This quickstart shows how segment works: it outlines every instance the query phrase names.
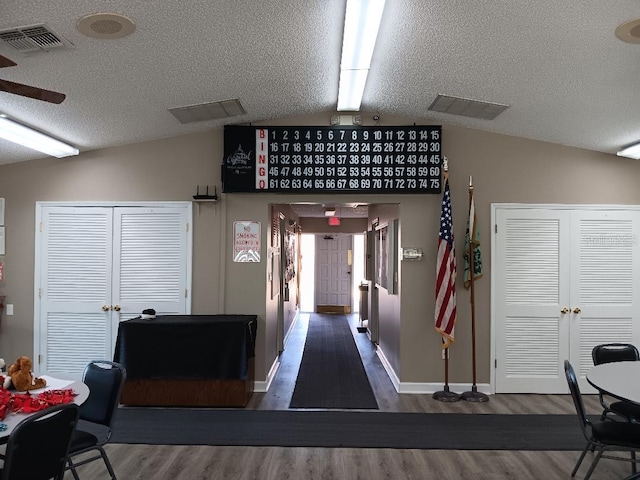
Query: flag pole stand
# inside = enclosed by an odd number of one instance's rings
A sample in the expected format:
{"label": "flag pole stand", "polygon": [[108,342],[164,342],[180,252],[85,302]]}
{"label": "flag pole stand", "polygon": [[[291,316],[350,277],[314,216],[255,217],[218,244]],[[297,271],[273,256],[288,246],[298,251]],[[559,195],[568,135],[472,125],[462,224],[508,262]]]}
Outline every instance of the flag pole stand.
{"label": "flag pole stand", "polygon": [[457,402],[462,398],[459,394],[450,391],[448,383],[448,370],[449,353],[448,348],[444,349],[445,355],[445,382],[444,389],[440,391],[435,392],[432,396],[433,399],[444,402]]}
{"label": "flag pole stand", "polygon": [[[483,403],[489,401],[489,397],[485,394],[477,391],[476,376],[476,350],[475,346],[476,342],[475,323],[474,279],[475,275],[474,264],[474,255],[475,241],[473,232],[469,231],[469,268],[471,318],[472,336],[472,362],[473,382],[471,391],[466,391],[461,394],[461,398],[466,401]],[[473,185],[470,177],[469,194],[469,209],[470,211],[473,197]]]}

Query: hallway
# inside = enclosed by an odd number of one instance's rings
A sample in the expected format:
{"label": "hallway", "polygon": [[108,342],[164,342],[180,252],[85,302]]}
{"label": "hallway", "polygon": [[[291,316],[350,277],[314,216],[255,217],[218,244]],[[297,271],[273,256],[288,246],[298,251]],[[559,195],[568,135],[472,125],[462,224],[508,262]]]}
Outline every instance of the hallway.
{"label": "hallway", "polygon": [[[496,394],[490,396],[490,401],[486,403],[478,403],[462,401],[452,403],[442,402],[433,399],[431,394],[398,394],[376,353],[376,349],[365,333],[358,333],[358,314],[347,315],[353,335],[379,406],[379,411],[398,412],[505,414],[574,414],[575,410],[570,395]],[[309,313],[302,313],[294,326],[280,360],[280,367],[267,393],[255,392],[246,408],[258,410],[288,410],[290,401],[294,388],[305,342],[308,324]],[[585,405],[589,414],[599,414],[600,408],[597,395],[584,395]]]}

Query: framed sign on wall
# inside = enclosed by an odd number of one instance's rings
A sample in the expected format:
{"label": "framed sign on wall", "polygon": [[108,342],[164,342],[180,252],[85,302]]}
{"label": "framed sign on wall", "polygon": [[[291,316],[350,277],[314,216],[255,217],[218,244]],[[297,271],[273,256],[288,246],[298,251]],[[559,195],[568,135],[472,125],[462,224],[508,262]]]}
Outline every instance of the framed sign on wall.
{"label": "framed sign on wall", "polygon": [[398,220],[394,219],[387,223],[376,226],[376,258],[375,262],[376,270],[376,275],[375,282],[377,286],[386,289],[389,294],[396,294],[398,291],[397,283],[398,275],[398,244],[397,240],[398,236]]}
{"label": "framed sign on wall", "polygon": [[248,221],[236,221],[233,225],[233,262],[260,262],[261,258],[261,226],[260,222]]}
{"label": "framed sign on wall", "polygon": [[441,126],[371,127],[274,127],[226,126],[224,132],[224,156],[222,168],[224,192],[316,193],[331,192],[354,193],[363,192],[370,193],[433,194],[441,192]]}

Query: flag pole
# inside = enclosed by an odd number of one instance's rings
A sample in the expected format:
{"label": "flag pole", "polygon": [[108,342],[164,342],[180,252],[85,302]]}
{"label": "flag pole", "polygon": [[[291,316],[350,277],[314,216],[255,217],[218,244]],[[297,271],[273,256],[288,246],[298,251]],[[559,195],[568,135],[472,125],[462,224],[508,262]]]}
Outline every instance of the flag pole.
{"label": "flag pole", "polygon": [[433,393],[432,398],[444,402],[456,402],[460,400],[461,396],[456,393],[451,391],[448,383],[449,369],[449,348],[443,348],[444,355],[445,373],[445,382],[443,390]]}
{"label": "flag pole", "polygon": [[[472,387],[471,391],[463,392],[460,397],[465,401],[476,402],[489,402],[489,397],[485,394],[477,391],[476,376],[476,343],[475,320],[474,278],[475,277],[474,254],[474,250],[476,245],[474,231],[471,231],[471,225],[469,225],[469,244],[468,249],[469,263],[470,301],[471,317],[472,339]],[[469,180],[469,210],[471,213],[473,198],[473,185],[472,178],[470,175]]]}
{"label": "flag pole", "polygon": [[[443,390],[437,391],[431,395],[433,399],[444,402],[456,402],[460,400],[461,396],[454,392],[450,391],[449,382],[449,348],[445,347],[443,350],[444,359],[445,379]],[[443,179],[446,183],[448,179],[448,161],[446,157],[443,157]]]}

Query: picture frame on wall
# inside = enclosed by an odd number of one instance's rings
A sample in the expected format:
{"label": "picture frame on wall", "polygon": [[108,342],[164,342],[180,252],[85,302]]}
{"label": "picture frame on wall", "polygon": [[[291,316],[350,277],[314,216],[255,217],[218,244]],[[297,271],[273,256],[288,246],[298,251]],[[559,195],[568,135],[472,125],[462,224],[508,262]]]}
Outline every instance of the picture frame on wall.
{"label": "picture frame on wall", "polygon": [[386,290],[390,294],[397,294],[397,286],[398,269],[397,234],[398,220],[392,220],[387,223],[380,224],[376,226],[375,245],[375,252],[376,256],[375,265],[375,282],[377,286]]}

